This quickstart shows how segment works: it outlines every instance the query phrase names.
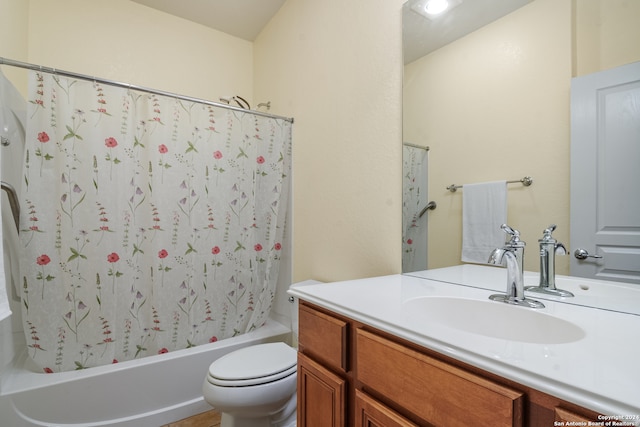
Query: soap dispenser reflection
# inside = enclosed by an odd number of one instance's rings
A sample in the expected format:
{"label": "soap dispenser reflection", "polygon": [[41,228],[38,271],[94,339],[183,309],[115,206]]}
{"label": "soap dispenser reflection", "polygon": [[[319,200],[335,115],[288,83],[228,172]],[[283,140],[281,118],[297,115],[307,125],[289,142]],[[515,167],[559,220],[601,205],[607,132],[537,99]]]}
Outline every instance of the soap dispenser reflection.
{"label": "soap dispenser reflection", "polygon": [[557,226],[552,223],[548,228],[543,231],[543,237],[538,240],[540,253],[540,281],[538,286],[530,286],[525,288],[527,291],[543,293],[563,297],[572,297],[574,296],[571,292],[555,288],[555,255],[567,255],[567,251],[564,245],[553,238],[552,235]]}

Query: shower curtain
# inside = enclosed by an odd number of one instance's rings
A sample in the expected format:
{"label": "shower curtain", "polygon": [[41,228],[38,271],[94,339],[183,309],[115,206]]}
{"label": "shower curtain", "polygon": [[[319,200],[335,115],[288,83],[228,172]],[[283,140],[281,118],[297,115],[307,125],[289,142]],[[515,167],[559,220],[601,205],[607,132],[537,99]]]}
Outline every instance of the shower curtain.
{"label": "shower curtain", "polygon": [[185,348],[248,332],[263,325],[271,309],[282,254],[291,172],[291,125],[290,121],[93,82],[33,71],[30,75],[28,123],[21,200],[23,211],[21,219],[23,320],[29,355],[47,373],[98,366]]}
{"label": "shower curtain", "polygon": [[403,145],[403,213],[402,272],[409,272],[418,271],[427,269],[427,215],[418,216],[427,203],[428,153],[426,149]]}

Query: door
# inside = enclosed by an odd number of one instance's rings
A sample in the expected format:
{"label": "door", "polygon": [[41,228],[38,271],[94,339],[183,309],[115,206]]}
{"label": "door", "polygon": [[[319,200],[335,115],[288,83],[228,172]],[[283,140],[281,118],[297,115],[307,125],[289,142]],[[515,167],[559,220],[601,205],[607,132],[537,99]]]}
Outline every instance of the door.
{"label": "door", "polygon": [[[570,275],[606,280],[621,281],[640,284],[640,61],[601,72],[572,79],[571,88],[571,252]],[[583,250],[581,260],[575,256],[576,250]]]}

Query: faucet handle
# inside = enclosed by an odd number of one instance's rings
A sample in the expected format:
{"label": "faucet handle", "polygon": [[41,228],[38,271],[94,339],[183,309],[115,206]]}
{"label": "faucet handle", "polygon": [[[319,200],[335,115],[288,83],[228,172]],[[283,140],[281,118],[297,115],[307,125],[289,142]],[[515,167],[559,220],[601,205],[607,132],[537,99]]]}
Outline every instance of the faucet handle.
{"label": "faucet handle", "polygon": [[519,231],[515,229],[514,229],[506,224],[501,224],[501,228],[506,234],[511,236],[510,240],[506,243],[508,246],[515,247],[522,247],[526,244],[519,239],[520,234]]}
{"label": "faucet handle", "polygon": [[557,227],[557,225],[555,224],[551,224],[550,226],[543,231],[543,236],[542,240],[548,241],[552,240],[552,233]]}
{"label": "faucet handle", "polygon": [[506,224],[502,224],[501,227],[502,230],[509,235],[510,235],[514,237],[519,237],[519,231],[512,228]]}
{"label": "faucet handle", "polygon": [[552,232],[557,228],[556,224],[551,224],[550,226],[543,231],[543,235],[541,239],[539,241],[541,244],[546,243],[557,243],[557,242],[552,236]]}

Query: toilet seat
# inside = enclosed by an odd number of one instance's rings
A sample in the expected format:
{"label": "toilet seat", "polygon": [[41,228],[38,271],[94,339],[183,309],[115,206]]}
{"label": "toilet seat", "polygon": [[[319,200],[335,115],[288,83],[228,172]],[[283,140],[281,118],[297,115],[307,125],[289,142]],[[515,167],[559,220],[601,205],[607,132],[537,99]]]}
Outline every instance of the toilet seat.
{"label": "toilet seat", "polygon": [[259,344],[241,349],[228,354],[216,360],[210,365],[207,380],[210,384],[223,387],[235,387],[254,386],[280,380],[296,373],[297,367],[297,351],[282,342],[275,343]]}

